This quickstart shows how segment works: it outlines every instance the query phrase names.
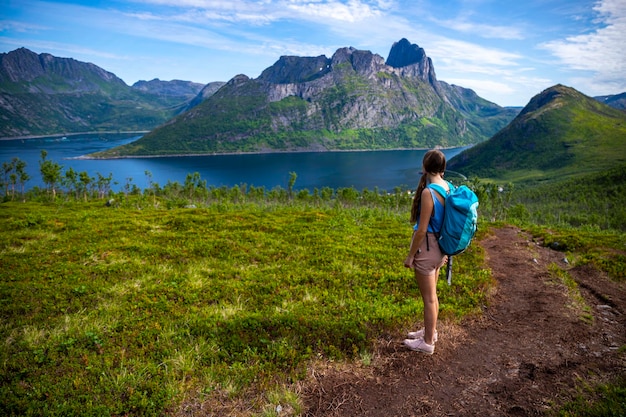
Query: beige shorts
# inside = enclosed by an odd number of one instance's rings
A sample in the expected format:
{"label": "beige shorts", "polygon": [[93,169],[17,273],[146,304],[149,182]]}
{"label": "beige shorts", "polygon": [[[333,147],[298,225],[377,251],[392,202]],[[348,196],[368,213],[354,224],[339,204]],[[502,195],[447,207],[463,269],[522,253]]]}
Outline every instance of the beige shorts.
{"label": "beige shorts", "polygon": [[418,252],[414,258],[412,265],[412,268],[421,275],[428,276],[435,274],[437,270],[443,266],[447,260],[447,257],[441,251],[437,242],[435,235],[431,233],[427,233],[426,237],[422,243]]}

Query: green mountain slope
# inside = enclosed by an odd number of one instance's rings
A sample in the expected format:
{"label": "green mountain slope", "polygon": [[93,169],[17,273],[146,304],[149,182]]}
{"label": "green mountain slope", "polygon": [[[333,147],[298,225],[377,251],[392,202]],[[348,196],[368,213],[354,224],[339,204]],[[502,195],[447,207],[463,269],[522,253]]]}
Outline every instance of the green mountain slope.
{"label": "green mountain slope", "polygon": [[608,106],[573,89],[562,85],[556,85],[535,96],[516,118],[505,128],[488,140],[465,151],[450,161],[449,168],[464,174],[510,181],[543,180],[558,179],[611,169],[626,164],[626,113]]}
{"label": "green mountain slope", "polygon": [[135,142],[94,156],[101,157],[115,157],[131,155],[161,155],[204,153],[282,151],[307,150],[381,149],[468,145],[485,140],[507,124],[515,115],[517,111],[503,108],[478,97],[473,91],[437,81],[432,64],[421,48],[403,39],[392,47],[387,63],[378,55],[352,48],[341,48],[331,57],[282,57],[255,80],[243,75],[236,76],[211,97],[192,109],[151,132]]}
{"label": "green mountain slope", "polygon": [[168,94],[162,94],[163,84],[171,86],[175,83],[161,82],[158,86],[161,90],[153,86],[154,82],[141,84],[136,88],[130,87],[113,74],[94,65],[67,58],[58,58],[48,54],[36,54],[23,47],[12,52],[0,54],[0,137],[14,137],[79,132],[149,130],[163,123],[182,111],[196,95],[190,93],[194,88],[199,92],[202,86],[180,81],[175,82],[181,92],[172,91]]}

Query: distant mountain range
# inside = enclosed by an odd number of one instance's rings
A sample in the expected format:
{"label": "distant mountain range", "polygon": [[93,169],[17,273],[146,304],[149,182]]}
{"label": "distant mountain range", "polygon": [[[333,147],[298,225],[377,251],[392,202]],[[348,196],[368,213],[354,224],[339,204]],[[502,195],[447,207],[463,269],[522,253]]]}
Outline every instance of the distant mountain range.
{"label": "distant mountain range", "polygon": [[594,97],[596,100],[615,108],[622,110],[626,110],[626,92],[614,95],[600,96]]}
{"label": "distant mountain range", "polygon": [[203,90],[212,87],[214,91],[225,83],[214,83],[207,86],[187,81],[140,81],[131,87],[116,76],[95,65],[68,58],[58,58],[48,54],[36,54],[23,47],[12,52],[0,54],[0,137],[12,137],[63,134],[78,132],[119,131],[144,131],[153,129],[186,109]]}
{"label": "distant mountain range", "polygon": [[536,95],[511,123],[488,140],[470,148],[450,161],[448,169],[482,178],[511,179],[533,181],[543,181],[590,174],[626,166],[626,113],[602,103],[607,100],[598,100],[587,96],[570,87],[556,85]]}
{"label": "distant mountain range", "polygon": [[387,60],[372,52],[348,48],[338,49],[330,59],[323,55],[316,57],[284,56],[255,79],[240,74],[190,110],[179,115],[132,144],[98,154],[101,158],[136,155],[157,155],[310,150],[381,149],[468,145],[486,140],[511,121],[518,110],[501,107],[479,97],[471,90],[437,80],[433,64],[422,48],[403,39],[392,46]]}
{"label": "distant mountain range", "polygon": [[[516,118],[521,108],[504,108],[479,97],[471,90],[437,80],[433,64],[422,48],[403,39],[392,46],[387,61],[372,52],[342,47],[330,58],[325,56],[311,57],[283,56],[256,79],[238,75],[226,83],[216,82],[204,85],[187,81],[140,81],[129,87],[117,76],[92,64],[45,54],[36,54],[24,48],[0,55],[0,137],[19,137],[105,131],[152,131],[132,144],[103,153],[100,157],[202,153],[348,149],[384,149],[468,145],[512,135],[516,128],[525,141],[529,135],[527,126],[533,119],[519,119],[530,112],[526,109]],[[618,95],[596,97],[596,101],[623,110],[626,106],[626,92]],[[486,173],[498,161],[502,161],[502,154],[491,163],[485,160],[471,169]]]}

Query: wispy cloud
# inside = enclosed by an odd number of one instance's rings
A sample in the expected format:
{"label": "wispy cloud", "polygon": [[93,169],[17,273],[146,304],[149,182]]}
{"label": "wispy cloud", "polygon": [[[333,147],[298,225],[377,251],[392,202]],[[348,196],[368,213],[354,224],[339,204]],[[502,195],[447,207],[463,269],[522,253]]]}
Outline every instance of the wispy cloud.
{"label": "wispy cloud", "polygon": [[368,50],[386,57],[393,43],[404,37],[422,47],[432,59],[439,79],[475,89],[478,94],[502,104],[522,104],[537,91],[559,82],[571,85],[588,94],[594,88],[607,93],[626,91],[626,66],[623,41],[626,30],[626,2],[622,0],[595,0],[593,15],[588,0],[532,0],[524,4],[478,0],[119,0],[108,2],[94,2],[63,0],[21,0],[7,2],[0,24],[0,46],[5,50],[20,46],[95,63],[130,80],[151,76],[203,81],[224,80],[240,72],[255,77],[282,55],[313,56],[324,54],[330,56],[339,48],[348,46]]}
{"label": "wispy cloud", "polygon": [[622,90],[626,89],[626,54],[624,49],[626,29],[626,2],[619,0],[602,0],[595,3],[594,10],[597,14],[596,22],[599,27],[592,32],[543,43],[540,48],[547,50],[570,69],[588,71],[594,75],[592,80],[581,78],[576,79],[585,83],[594,90],[593,83],[606,85],[606,88],[618,88]]}
{"label": "wispy cloud", "polygon": [[501,82],[493,80],[478,80],[474,78],[456,78],[447,80],[448,84],[454,84],[468,88],[471,86],[472,89],[479,91],[483,93],[488,91],[491,95],[494,94],[509,94],[515,92],[515,89],[508,83]]}
{"label": "wispy cloud", "polygon": [[23,39],[12,37],[0,37],[0,42],[17,47],[21,47],[27,43],[31,49],[47,53],[62,53],[58,57],[74,58],[78,58],[83,56],[88,57],[97,57],[115,60],[131,60],[135,58],[134,56],[122,55],[106,52],[101,50],[83,47],[75,44],[46,41],[41,40],[37,41]]}
{"label": "wispy cloud", "polygon": [[14,20],[0,20],[0,32],[10,31],[14,31],[18,33],[30,32],[35,31],[39,31],[47,29],[44,25],[36,24],[26,22],[22,22]]}
{"label": "wispy cloud", "polygon": [[138,0],[138,3],[155,5],[179,11],[169,15],[170,19],[193,21],[219,21],[257,23],[261,24],[281,20],[293,20],[315,21],[325,25],[334,22],[357,22],[381,14],[381,8],[389,7],[391,3],[387,1],[368,2],[360,0],[280,0],[276,1],[266,0],[258,1],[244,0],[222,1],[200,0]]}
{"label": "wispy cloud", "polygon": [[[380,27],[386,27],[386,38],[393,32],[398,41],[398,25],[383,25],[385,18],[383,9],[391,7],[395,3],[383,0],[368,3],[360,0],[305,0],[253,1],[245,0],[224,2],[218,1],[185,0],[181,1],[167,0],[143,0],[139,3],[148,3],[166,8],[161,10],[153,9],[149,12],[123,12],[124,18],[129,20],[125,25],[114,25],[111,30],[121,31],[130,35],[220,50],[239,51],[256,55],[264,54],[276,57],[283,55],[310,55],[331,54],[339,47],[349,46],[343,43],[333,44],[332,40],[340,37],[331,35],[336,33],[359,42],[352,46],[361,47],[381,32]],[[311,24],[311,36],[292,39],[283,32],[276,34],[274,30],[261,27],[272,25],[279,31],[292,25],[300,27]],[[111,18],[100,17],[99,25],[111,23]],[[109,14],[121,14],[110,9]],[[408,22],[404,27],[410,28]],[[388,38],[385,43],[391,44]]]}
{"label": "wispy cloud", "polygon": [[434,42],[434,50],[431,52],[431,56],[437,56],[437,62],[446,63],[452,65],[462,66],[464,71],[468,66],[471,70],[472,67],[488,68],[501,67],[517,67],[524,57],[516,53],[504,51],[495,48],[491,48],[468,42],[444,38]]}
{"label": "wispy cloud", "polygon": [[432,19],[432,21],[440,26],[465,34],[471,34],[479,37],[491,39],[519,40],[524,39],[523,32],[515,27],[508,26],[490,25],[482,23],[477,23],[466,17],[459,17],[455,19],[442,20]]}
{"label": "wispy cloud", "polygon": [[359,0],[350,0],[346,2],[336,1],[293,1],[285,2],[285,6],[290,10],[296,12],[300,18],[308,20],[313,20],[317,21],[321,19],[325,21],[344,22],[348,22],[352,23],[362,21],[374,17],[380,16],[382,12],[379,9]]}

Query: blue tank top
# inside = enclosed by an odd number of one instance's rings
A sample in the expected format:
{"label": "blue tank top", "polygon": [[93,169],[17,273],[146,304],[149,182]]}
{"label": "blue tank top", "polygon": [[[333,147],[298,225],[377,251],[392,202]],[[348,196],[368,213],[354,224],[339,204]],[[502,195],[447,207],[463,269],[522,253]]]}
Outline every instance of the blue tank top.
{"label": "blue tank top", "polygon": [[[444,215],[444,206],[436,196],[437,192],[432,189],[430,183],[427,187],[430,192],[434,202],[433,214],[430,220],[428,227],[427,232],[432,233],[439,233],[441,229],[443,221]],[[417,230],[419,225],[419,216],[417,222],[414,226],[414,230]],[[439,187],[442,191],[446,191],[440,185]]]}

